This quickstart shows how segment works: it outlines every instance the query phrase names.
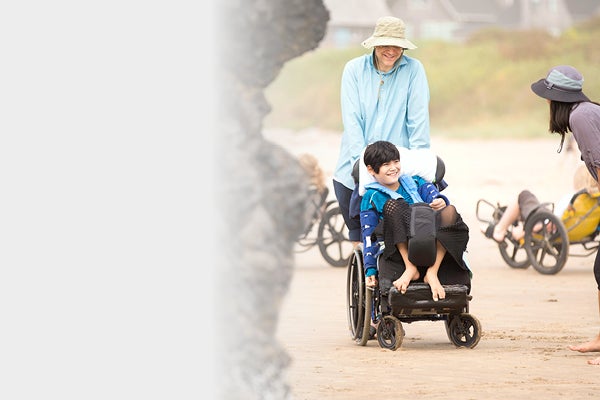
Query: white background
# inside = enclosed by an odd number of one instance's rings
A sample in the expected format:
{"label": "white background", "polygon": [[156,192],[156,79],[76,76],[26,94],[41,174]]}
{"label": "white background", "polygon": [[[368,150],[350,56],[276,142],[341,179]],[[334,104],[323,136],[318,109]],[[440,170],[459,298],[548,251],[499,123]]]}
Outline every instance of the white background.
{"label": "white background", "polygon": [[211,93],[207,70],[210,66],[212,7],[200,1],[60,1],[6,1],[0,8],[0,324],[0,399],[174,399],[197,398],[210,392],[211,377],[204,372],[210,340],[202,326],[209,318],[210,287],[204,277],[211,271],[200,255],[209,237],[200,224],[208,204],[203,200],[201,183],[211,180],[212,112],[208,111],[202,96]]}

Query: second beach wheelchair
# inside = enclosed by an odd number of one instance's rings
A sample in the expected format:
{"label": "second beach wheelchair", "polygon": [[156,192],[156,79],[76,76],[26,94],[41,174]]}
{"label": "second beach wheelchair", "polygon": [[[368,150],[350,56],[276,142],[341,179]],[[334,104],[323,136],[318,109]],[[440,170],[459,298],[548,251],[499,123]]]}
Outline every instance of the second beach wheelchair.
{"label": "second beach wheelchair", "polygon": [[[582,189],[571,198],[571,207],[563,212],[562,217],[555,215],[553,203],[543,203],[525,219],[523,228],[525,235],[521,240],[515,240],[511,234],[511,226],[505,240],[498,245],[501,256],[510,267],[517,269],[524,269],[532,266],[538,272],[542,274],[556,274],[563,269],[569,256],[578,257],[586,257],[596,252],[600,243],[600,193],[591,194]],[[477,201],[476,214],[478,220],[488,224],[496,224],[500,219],[507,206],[495,204],[483,199]],[[583,252],[575,253],[570,251],[573,245],[581,246]]]}
{"label": "second beach wheelchair", "polygon": [[[470,289],[465,284],[443,285],[446,295],[444,299],[433,301],[431,289],[427,283],[414,281],[409,284],[404,295],[392,285],[388,275],[385,286],[381,278],[379,287],[373,288],[367,287],[363,261],[363,248],[361,243],[354,251],[348,262],[346,295],[347,317],[351,337],[359,345],[365,346],[375,333],[379,346],[394,351],[401,347],[405,334],[403,323],[409,324],[418,321],[443,321],[449,340],[457,347],[473,348],[479,343],[481,336],[481,325],[478,319],[469,313],[469,303],[472,297],[469,293]],[[445,169],[443,162],[437,156],[437,168],[435,168],[435,182],[442,182]],[[383,255],[379,254],[377,262],[380,274]],[[386,261],[386,265],[393,265],[393,261]],[[406,170],[404,161],[401,169]]]}

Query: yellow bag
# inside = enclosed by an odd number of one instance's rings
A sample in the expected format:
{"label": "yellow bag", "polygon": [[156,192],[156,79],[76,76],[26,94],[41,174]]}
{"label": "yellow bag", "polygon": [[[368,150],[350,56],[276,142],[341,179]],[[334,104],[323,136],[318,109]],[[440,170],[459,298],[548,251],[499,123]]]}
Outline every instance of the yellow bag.
{"label": "yellow bag", "polygon": [[600,193],[595,193],[591,195],[584,191],[583,193],[577,194],[571,206],[566,209],[562,216],[562,220],[567,230],[568,234],[569,242],[577,242],[590,235],[596,230],[600,222],[600,207],[599,199]]}

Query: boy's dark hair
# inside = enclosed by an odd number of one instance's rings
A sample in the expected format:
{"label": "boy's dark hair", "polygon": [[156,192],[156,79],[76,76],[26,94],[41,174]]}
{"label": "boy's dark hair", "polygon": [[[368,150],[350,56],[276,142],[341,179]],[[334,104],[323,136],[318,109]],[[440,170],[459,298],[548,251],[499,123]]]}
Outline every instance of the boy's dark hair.
{"label": "boy's dark hair", "polygon": [[376,141],[366,147],[363,157],[364,163],[367,166],[371,166],[376,173],[379,173],[380,167],[385,163],[393,161],[400,160],[400,154],[398,148],[393,143],[386,141]]}

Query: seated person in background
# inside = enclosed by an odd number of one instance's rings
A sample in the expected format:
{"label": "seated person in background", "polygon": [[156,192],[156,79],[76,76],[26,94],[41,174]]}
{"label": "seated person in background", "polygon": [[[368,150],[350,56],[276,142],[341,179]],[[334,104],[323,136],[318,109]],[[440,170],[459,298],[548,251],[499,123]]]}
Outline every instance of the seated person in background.
{"label": "seated person in background", "polygon": [[[507,205],[499,221],[495,224],[492,223],[482,230],[485,236],[492,239],[501,244],[508,235],[508,228],[513,225],[510,235],[513,240],[519,241],[525,236],[524,223],[529,215],[534,211],[539,208],[541,204],[537,197],[530,190],[522,190],[514,200]],[[598,193],[599,189],[595,181],[586,168],[582,163],[576,170],[574,178],[574,190],[564,195],[559,201],[554,208],[554,214],[559,217],[569,228],[568,219],[576,215],[574,205],[577,200],[579,195]],[[577,210],[582,211],[581,216],[590,209],[588,207],[584,210]]]}
{"label": "seated person in background", "polygon": [[324,209],[326,205],[326,201],[328,194],[328,189],[325,184],[325,180],[323,171],[316,157],[311,154],[303,153],[299,155],[298,160],[301,166],[306,173],[309,180],[309,197],[304,214],[305,228],[302,234],[301,238],[305,238],[310,234],[316,219],[320,218],[320,210]]}
{"label": "seated person in background", "polygon": [[327,189],[325,183],[325,179],[323,171],[319,164],[317,158],[311,154],[307,153],[303,153],[299,155],[298,160],[303,169],[304,169],[309,177],[311,186],[315,188],[315,189],[320,195]]}
{"label": "seated person in background", "polygon": [[[376,182],[365,185],[365,192],[362,198],[360,215],[364,253],[364,265],[367,286],[373,287],[379,284],[383,295],[393,286],[401,293],[405,293],[411,281],[421,281],[429,284],[435,301],[445,298],[444,284],[465,284],[470,290],[470,281],[471,275],[463,257],[468,241],[468,227],[446,197],[441,194],[432,183],[418,176],[401,175],[401,165],[400,154],[396,146],[386,141],[377,141],[366,147],[364,154],[364,163]],[[426,203],[434,210],[435,224],[435,233],[431,257],[424,257],[432,260],[424,265],[412,261],[423,257],[409,252],[411,240],[418,240],[410,237],[411,227],[411,205],[416,203]],[[382,233],[385,245],[377,268],[377,259],[380,249],[380,240],[376,237]]]}

